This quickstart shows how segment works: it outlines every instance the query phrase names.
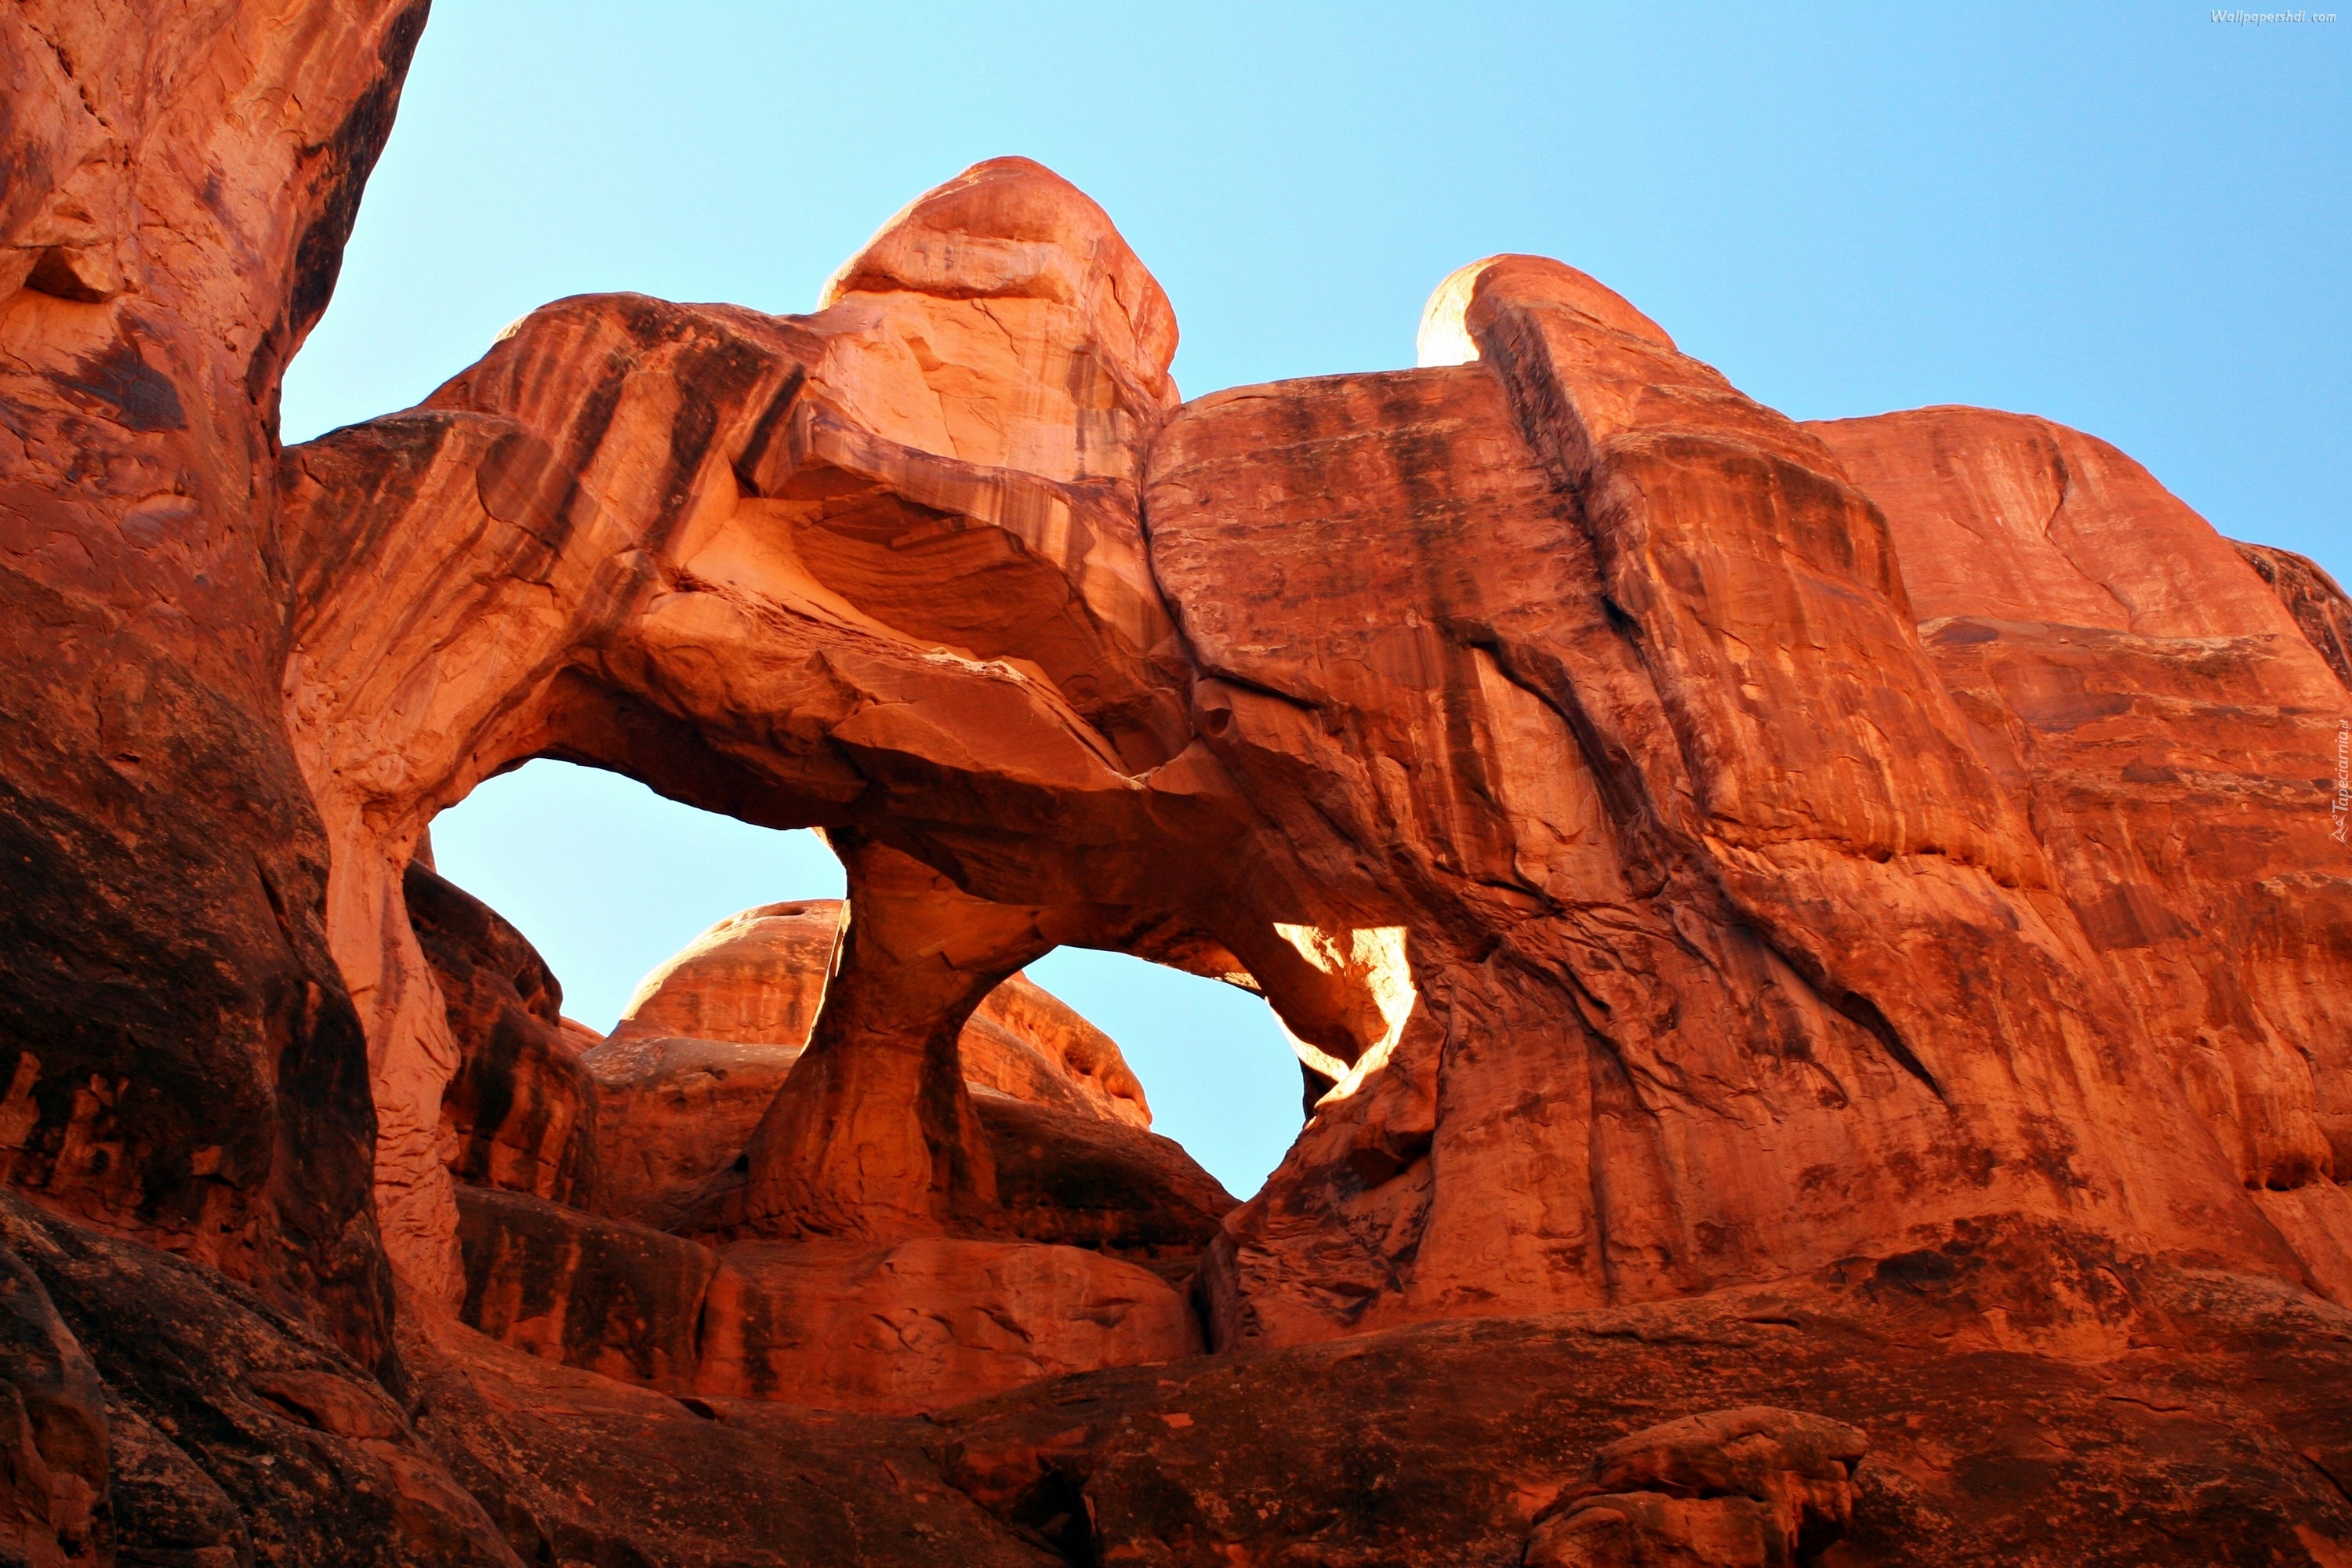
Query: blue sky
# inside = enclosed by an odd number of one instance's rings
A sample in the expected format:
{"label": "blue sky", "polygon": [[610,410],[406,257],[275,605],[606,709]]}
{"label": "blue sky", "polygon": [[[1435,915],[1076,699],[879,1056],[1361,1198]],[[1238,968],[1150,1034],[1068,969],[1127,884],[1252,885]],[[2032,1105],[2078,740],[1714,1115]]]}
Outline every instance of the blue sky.
{"label": "blue sky", "polygon": [[[333,307],[288,379],[288,439],[409,405],[480,353],[504,323],[551,297],[613,289],[802,311],[832,269],[904,201],[979,158],[1016,152],[1045,161],[1101,201],[1171,294],[1184,335],[1175,371],[1189,395],[1272,378],[1408,365],[1421,302],[1455,265],[1502,249],[1557,255],[1606,280],[1751,395],[1801,418],[1960,401],[2042,414],[2116,441],[2229,534],[2298,549],[2351,578],[2352,22],[2233,26],[2197,5],[844,5],[437,0],[387,153],[367,195]],[[751,903],[838,888],[820,847],[685,813],[627,784],[544,763],[490,784],[436,828],[446,869],[517,920],[552,961],[583,1017],[605,1026],[639,974],[709,921]],[[1297,1126],[1297,1078],[1255,1002],[1120,959],[1056,954],[1037,971],[1129,1045],[1162,1121],[1239,1193],[1254,1188]]]}

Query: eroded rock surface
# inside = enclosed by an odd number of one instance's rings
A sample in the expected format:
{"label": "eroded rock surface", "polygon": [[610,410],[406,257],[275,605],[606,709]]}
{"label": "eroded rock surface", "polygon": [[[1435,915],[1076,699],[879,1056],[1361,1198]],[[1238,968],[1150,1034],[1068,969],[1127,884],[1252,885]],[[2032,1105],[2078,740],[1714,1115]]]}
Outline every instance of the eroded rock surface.
{"label": "eroded rock surface", "polygon": [[[668,1226],[688,1222],[708,1184],[734,1166],[800,1059],[825,988],[844,917],[839,900],[810,900],[757,908],[717,923],[646,980],[612,1035],[590,1047],[578,1059],[595,1084],[602,1144],[612,1151],[595,1199],[579,1205]],[[956,1039],[965,1085],[987,1098],[977,1109],[989,1148],[1023,1138],[1019,1202],[998,1194],[1004,1209],[1035,1209],[1066,1161],[1048,1151],[1082,1143],[1128,1171],[1125,1196],[1108,1192],[1076,1207],[1135,1209],[1140,1184],[1170,1187],[1176,1207],[1207,1212],[1210,1226],[1193,1241],[1196,1251],[1231,1201],[1171,1142],[1150,1137],[1144,1093],[1114,1041],[1043,988],[1015,973],[982,999]],[[1053,1113],[1042,1120],[1001,1108],[1008,1099]],[[1194,1222],[1178,1218],[1173,1225],[1190,1235]]]}
{"label": "eroded rock surface", "polygon": [[1970,409],[1932,409],[1815,426],[1881,505],[1904,559],[1929,656],[1976,728],[1978,748],[2031,805],[2054,883],[2134,1019],[2134,1033],[2210,1129],[2232,1171],[2321,1289],[2352,1303],[2352,1204],[2336,1177],[2352,1170],[2352,999],[2330,978],[2352,950],[2352,873],[2329,810],[2347,705],[2313,599],[2281,593],[2233,547],[2112,447],[2041,420]]}
{"label": "eroded rock surface", "polygon": [[459,1190],[460,1237],[467,1286],[460,1317],[488,1336],[547,1360],[592,1371],[612,1379],[677,1392],[694,1387],[706,1296],[719,1260],[710,1248],[685,1238],[513,1193],[468,1188]]}
{"label": "eroded rock surface", "polygon": [[726,1248],[704,1309],[702,1362],[695,1388],[702,1394],[777,1399],[814,1407],[892,1412],[928,1410],[1067,1373],[1179,1360],[1202,1349],[1201,1329],[1179,1289],[1146,1268],[1077,1247],[921,1237],[877,1250],[864,1243],[746,1242]]}
{"label": "eroded rock surface", "polygon": [[2305,636],[2342,681],[2352,688],[2352,603],[2331,575],[2305,556],[2269,546],[2232,541],[2238,552],[2275,593]]}
{"label": "eroded rock surface", "polygon": [[[1444,282],[1423,324],[1424,368],[1178,396],[1170,302],[1098,206],[1026,160],[981,163],[894,217],[801,317],[605,294],[537,310],[420,406],[278,450],[278,383],[325,299],[425,14],[421,4],[167,6],[138,20],[43,1],[0,14],[8,184],[0,193],[0,1131],[17,1280],[7,1523],[26,1553],[155,1561],[1500,1563],[1604,1510],[1559,1506],[1608,1444],[1709,1412],[1797,1408],[1867,1434],[1840,1562],[2339,1564],[2350,1551],[2352,916],[2335,771],[2351,710],[2342,595],[2297,557],[2224,541],[2120,452],[2042,420],[1953,408],[1801,426],[1750,400],[1594,279],[1540,258],[1488,258]],[[823,828],[849,872],[820,992],[709,992],[709,1015],[798,1012],[784,1042],[644,1032],[597,1046],[494,919],[411,872],[431,816],[531,756],[593,763],[763,826]],[[1124,951],[1259,992],[1296,1043],[1310,1116],[1267,1187],[1231,1213],[1153,1142],[1115,1058],[1005,983],[1066,943]],[[1805,1552],[1834,1479],[1789,1455],[1780,1480],[1682,1496],[1661,1470],[1610,1479],[1619,1548]],[[572,1058],[637,1048],[674,1079],[754,1054],[774,1082],[678,1096],[644,1160],[583,1108],[608,1079]],[[688,1114],[744,1129],[680,1205]],[[593,1214],[593,1125],[618,1210]],[[1214,1226],[1187,1291],[1175,1265]]]}
{"label": "eroded rock surface", "polygon": [[444,1093],[442,1118],[446,1164],[463,1182],[521,1192],[563,1203],[587,1204],[599,1187],[594,1092],[578,1045],[562,1026],[561,985],[532,946],[494,911],[420,864],[412,863],[404,879],[404,906],[446,1005],[446,1025],[461,1059]]}
{"label": "eroded rock surface", "polygon": [[63,1213],[193,1258],[257,1287],[319,1303],[331,1332],[367,1364],[389,1355],[394,1303],[373,1205],[367,1042],[329,933],[329,838],[289,741],[279,694],[288,605],[276,488],[278,393],[282,371],[326,306],[362,186],[386,136],[425,11],[419,0],[373,0],[288,12],[256,5],[172,5],[142,14],[41,0],[0,13],[0,1000],[7,1182]]}
{"label": "eroded rock surface", "polygon": [[[800,1049],[807,1042],[827,980],[844,919],[840,900],[820,900],[759,907],[719,921],[645,980],[605,1043],[611,1045],[647,1038],[681,1038]],[[1142,1087],[1110,1037],[1041,987],[1017,973],[986,994],[957,1039],[965,1080],[1013,1097],[1143,1127],[1151,1120]]]}
{"label": "eroded rock surface", "polygon": [[[405,1565],[425,1563],[515,1568],[517,1559],[476,1500],[420,1441],[399,1398],[306,1322],[278,1310],[211,1268],[47,1215],[11,1197],[0,1210],[7,1246],[41,1284],[86,1360],[78,1381],[104,1386],[102,1419],[89,1398],[26,1400],[49,1463],[51,1488],[91,1509],[93,1483],[110,1475],[112,1497],[81,1546],[49,1562],[105,1562],[88,1538],[97,1532],[124,1562],[192,1562]],[[107,1458],[102,1470],[87,1447],[94,1440]]]}
{"label": "eroded rock surface", "polygon": [[[970,1216],[958,1236],[898,1241],[737,1241],[700,1222],[742,1187],[743,1149],[772,1104],[796,1093],[793,1071],[832,963],[839,904],[765,907],[719,923],[648,980],[615,1033],[566,1065],[584,1078],[605,1145],[622,1153],[604,1177],[551,1202],[490,1163],[455,1162],[465,1289],[459,1317],[487,1336],[541,1359],[672,1393],[778,1400],[821,1408],[913,1412],[1064,1373],[1197,1354],[1202,1338],[1184,1288],[1234,1200],[1173,1142],[1146,1131],[1140,1097],[1112,1098],[1101,1085],[1133,1083],[1115,1044],[1048,994],[1017,978],[1002,984],[963,1030],[983,1149],[997,1174],[996,1207]],[[448,1089],[454,1121],[478,1100],[466,1086],[517,1084],[516,997],[531,994],[542,1034],[561,998],[530,944],[473,901],[413,866],[407,881],[412,920],[447,995],[494,997],[496,1007],[450,1005],[450,1027],[463,1061]],[[662,1035],[663,1026],[727,1033],[727,1040]]]}
{"label": "eroded rock surface", "polygon": [[[18,1562],[39,1565],[97,1560],[110,1542],[113,1431],[104,1385],[85,1351],[59,1315],[39,1277],[13,1248],[0,1247],[0,1548]],[[135,1499],[136,1484],[125,1489]]]}
{"label": "eroded rock surface", "polygon": [[1812,1559],[1843,1535],[1853,1518],[1854,1467],[1869,1449],[1866,1434],[1841,1423],[1771,1407],[1751,1406],[1693,1416],[1643,1430],[1602,1447],[1595,1457],[1591,1478],[1538,1521],[1525,1552],[1526,1568],[1646,1568],[1653,1564],[1691,1564],[1695,1568],[1781,1568]]}

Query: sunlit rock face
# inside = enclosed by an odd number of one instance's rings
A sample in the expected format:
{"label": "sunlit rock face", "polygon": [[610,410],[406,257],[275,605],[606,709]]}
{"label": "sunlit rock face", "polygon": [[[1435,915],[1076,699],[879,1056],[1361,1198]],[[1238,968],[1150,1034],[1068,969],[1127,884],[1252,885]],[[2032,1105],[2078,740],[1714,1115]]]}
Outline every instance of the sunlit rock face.
{"label": "sunlit rock face", "polygon": [[2339,1177],[2352,1177],[2352,997],[2336,977],[2352,943],[2352,880],[2330,795],[2345,727],[2347,689],[2338,668],[2344,596],[2307,561],[2225,542],[2136,463],[2105,443],[2039,419],[1967,409],[1933,409],[1813,426],[1883,509],[1903,559],[1929,656],[1973,722],[1979,749],[2029,805],[2058,888],[2130,1010],[2138,1059],[2175,1079],[2244,1187],[2330,1299],[2352,1304],[2352,1208]]}
{"label": "sunlit rock face", "polygon": [[[679,1037],[777,1048],[798,1056],[816,1018],[842,928],[841,902],[815,900],[756,908],[719,922],[643,981],[603,1047],[612,1050],[635,1041]],[[959,1039],[959,1054],[966,1079],[1003,1094],[1137,1127],[1149,1127],[1151,1120],[1144,1091],[1115,1042],[1064,1003],[1021,975],[992,990],[974,1011]]]}
{"label": "sunlit rock face", "polygon": [[[2352,1551],[2351,889],[2341,837],[2350,605],[2308,562],[2221,539],[2122,454],[2044,421],[1958,408],[1801,426],[1753,402],[1596,279],[1543,258],[1490,257],[1444,281],[1422,323],[1422,366],[1178,397],[1171,303],[1098,205],[1025,159],[981,163],[895,216],[801,317],[594,295],[534,311],[419,406],[278,451],[277,380],[321,308],[423,9],[225,5],[124,25],[39,4],[0,17],[10,182],[0,196],[0,861],[11,1318],[8,1549],[40,1562],[178,1552],[299,1562],[1606,1562],[1660,1551],[1872,1563],[2335,1563]],[[846,869],[845,905],[739,916],[662,974],[610,1041],[578,1031],[520,934],[415,863],[425,825],[496,771],[541,755],[600,765],[755,825],[821,828]],[[1116,1047],[1013,979],[1063,943],[1129,952],[1261,993],[1298,1049],[1306,1124],[1267,1187],[1237,1207],[1159,1139]],[[1629,1433],[1690,1463],[1617,1465]]]}

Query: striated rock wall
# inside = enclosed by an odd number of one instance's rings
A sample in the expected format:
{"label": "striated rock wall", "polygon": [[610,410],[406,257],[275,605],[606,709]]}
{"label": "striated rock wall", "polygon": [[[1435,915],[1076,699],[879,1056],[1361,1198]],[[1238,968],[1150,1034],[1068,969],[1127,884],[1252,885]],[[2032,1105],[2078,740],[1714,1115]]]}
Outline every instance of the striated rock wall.
{"label": "striated rock wall", "polygon": [[[1800,1553],[1826,1509],[1850,1562],[2341,1560],[2347,1493],[2352,931],[2334,781],[2351,712],[2340,593],[2297,557],[2226,542],[2112,447],[2036,419],[1951,408],[1801,426],[1752,402],[1593,279],[1538,258],[1489,258],[1440,286],[1417,369],[1178,396],[1169,301],[1097,205],[1026,160],[980,163],[894,217],[803,317],[595,295],[535,311],[421,406],[278,451],[277,378],[322,307],[424,8],[174,5],[142,16],[35,0],[0,16],[8,180],[0,200],[0,1004],[13,1405],[0,1401],[12,1551],[291,1561],[1454,1561],[1687,1548],[1705,1531]],[[527,944],[416,864],[428,821],[496,771],[541,754],[606,767],[756,825],[823,828],[849,875],[821,991],[738,985],[718,942],[707,994],[588,1052],[618,1060],[686,1022],[792,1033],[782,1073],[706,1110],[742,1131],[740,1162],[672,1209],[583,1210],[632,1138],[588,1153],[604,1083]],[[1309,1116],[1282,1169],[1238,1209],[1156,1143],[1117,1053],[1008,981],[1068,943],[1132,952],[1263,994],[1296,1045]],[[1740,1490],[1574,1492],[1616,1438],[1759,1405],[1860,1431]],[[1848,1489],[1785,1510],[1786,1477]]]}
{"label": "striated rock wall", "polygon": [[598,1108],[589,1069],[561,1016],[562,986],[533,947],[498,914],[419,862],[412,862],[402,882],[404,908],[445,1005],[446,1023],[462,1058],[443,1095],[440,1128],[444,1162],[458,1180],[570,1203],[589,1201],[603,1189],[597,1155]]}
{"label": "striated rock wall", "polygon": [[[977,301],[898,288],[878,318],[851,296],[809,319],[588,300],[535,316],[424,412],[352,429],[289,457],[289,507],[310,521],[317,606],[298,619],[296,729],[331,754],[367,735],[376,763],[336,763],[326,795],[365,778],[374,816],[413,824],[478,775],[534,752],[596,761],[758,821],[823,824],[849,865],[855,920],[800,1067],[814,1091],[775,1102],[723,1224],[776,1234],[909,1235],[962,1221],[995,1201],[952,1046],[981,995],[1056,941],[1096,942],[1244,979],[1275,1003],[1323,1098],[1290,1163],[1230,1227],[1209,1291],[1223,1340],[1281,1342],[1466,1310],[1542,1310],[1673,1295],[1781,1274],[1968,1215],[2027,1212],[2296,1279],[2328,1270],[2322,1238],[2291,1245],[2248,1195],[2174,1063],[2136,1044],[2132,1003],[2065,895],[2014,773],[1987,753],[1924,643],[1884,515],[1819,437],[1747,401],[1597,284],[1557,264],[1504,258],[1456,291],[1475,363],[1225,393],[1179,412],[1131,461],[1034,445],[877,457],[881,430],[854,431],[919,304],[955,321]],[[898,220],[914,250],[951,222],[1041,270],[988,287],[1043,290],[1066,353],[1132,353],[1133,322],[1087,314],[1087,268],[1126,255],[1092,205],[1033,165],[1000,162],[932,195]],[[848,602],[829,552],[868,535],[940,565],[966,606],[997,603],[998,571],[954,554],[991,541],[1021,573],[1052,569],[1093,630],[1084,658],[1011,598],[996,641],[954,647],[910,608]],[[380,1018],[378,1100],[440,1089],[451,1067],[429,1019],[415,1032]],[[405,647],[374,603],[435,583],[478,647]],[[2168,605],[2188,579],[2126,567],[2102,591]],[[1020,353],[964,366],[1033,410]],[[1128,517],[1124,531],[1034,533],[1032,516]],[[387,1213],[428,1193],[439,1166],[385,1183]],[[2273,596],[2240,566],[2249,605],[2290,626]],[[856,441],[866,489],[837,494]],[[2166,525],[2231,554],[2194,517]]]}
{"label": "striated rock wall", "polygon": [[1234,1220],[1218,1288],[1221,1335],[1234,1342],[1309,1337],[1409,1318],[1654,1299],[1793,1271],[1973,1214],[2036,1213],[2298,1277],[2303,1268],[2248,1199],[2161,1063],[2133,1046],[2125,1001],[2063,898],[2021,797],[1986,760],[1921,642],[1884,519],[1816,437],[1745,399],[1596,284],[1554,262],[1499,258],[1454,295],[1478,363],[1222,393],[1186,408],[1156,443],[1148,506],[1157,563],[1199,660],[1209,741],[1255,802],[1304,792],[1316,807],[1291,842],[1369,926],[1403,925],[1419,1002],[1385,1059],[1327,1098],[1276,1180]]}
{"label": "striated rock wall", "polygon": [[385,137],[425,11],[420,0],[275,9],[209,0],[141,9],[33,0],[0,15],[5,181],[0,187],[0,1038],[6,1042],[8,1184],[57,1211],[199,1259],[290,1302],[317,1301],[346,1347],[389,1370],[392,1300],[372,1200],[367,1047],[322,908],[331,843],[289,744],[277,693],[288,634],[287,561],[275,499],[279,375],[326,304],[363,184]]}
{"label": "striated rock wall", "polygon": [[2352,1001],[2338,980],[2352,949],[2352,876],[2334,830],[2331,782],[2352,702],[2334,670],[2314,579],[2289,577],[2284,592],[2130,459],[2105,443],[2041,420],[1970,409],[1932,409],[1814,426],[1884,510],[1905,563],[1922,562],[1915,602],[1931,658],[1971,721],[1978,746],[2028,803],[2060,889],[2133,1015],[2132,1037],[2181,1087],[2237,1176],[2323,1291],[2352,1304],[2352,1205],[2337,1178],[2352,1172]]}

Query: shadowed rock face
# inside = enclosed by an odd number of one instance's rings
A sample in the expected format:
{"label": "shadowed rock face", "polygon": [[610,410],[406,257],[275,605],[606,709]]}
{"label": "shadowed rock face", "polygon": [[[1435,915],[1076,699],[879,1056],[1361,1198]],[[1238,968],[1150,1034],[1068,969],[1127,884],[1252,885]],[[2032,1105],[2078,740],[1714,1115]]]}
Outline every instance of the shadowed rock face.
{"label": "shadowed rock face", "polygon": [[[321,308],[424,10],[225,4],[142,19],[36,3],[1,16],[0,361],[0,1024],[18,1325],[0,1425],[26,1552],[341,1561],[1432,1563],[1812,1552],[1834,1516],[1843,1562],[2340,1563],[2352,1549],[2352,1221],[2339,1180],[2352,1153],[2352,906],[2336,795],[2351,607],[2307,563],[2223,541],[2119,452],[2042,421],[1952,408],[1801,426],[1752,402],[1593,279],[1541,258],[1497,257],[1455,273],[1432,302],[1425,367],[1177,397],[1169,301],[1097,205],[1025,160],[982,163],[893,218],[803,317],[599,295],[536,311],[419,407],[278,451],[277,379]],[[824,829],[850,884],[798,1053],[743,1134],[741,1171],[671,1219],[706,1242],[586,1211],[597,1080],[494,915],[406,885],[426,823],[497,770],[543,754],[604,766],[757,825]],[[1027,1000],[1006,981],[1062,943],[1122,950],[1258,990],[1293,1036],[1313,1103],[1266,1189],[1222,1218],[1188,1295],[1113,1247],[1118,1181],[1174,1192],[1106,1058],[1068,1028],[1015,1113],[973,1093]],[[1757,1406],[1858,1432],[1707,1489],[1591,1466],[1629,1434]],[[803,1405],[931,1411],[929,1426],[787,1407]]]}
{"label": "shadowed rock face", "polygon": [[452,1037],[469,1046],[444,1093],[442,1130],[449,1169],[462,1181],[572,1203],[589,1202],[601,1186],[596,1156],[597,1109],[588,1070],[562,1023],[560,985],[534,948],[500,916],[415,861],[404,877],[404,905],[443,998]]}
{"label": "shadowed rock face", "polygon": [[1591,1479],[1570,1492],[1531,1534],[1525,1557],[1528,1568],[1605,1568],[1622,1563],[1684,1563],[1716,1568],[1780,1568],[1817,1555],[1843,1537],[1853,1515],[1854,1467],[1869,1449],[1867,1435],[1839,1423],[1783,1410],[1752,1406],[1668,1422],[1607,1445],[1595,1456]]}
{"label": "shadowed rock face", "polygon": [[289,605],[275,491],[278,378],[326,304],[365,179],[385,138],[425,11],[421,0],[365,0],[288,13],[238,5],[170,5],[138,16],[70,3],[13,5],[0,20],[5,184],[0,190],[0,1030],[10,1062],[9,1183],[60,1211],[200,1258],[266,1291],[322,1302],[341,1342],[371,1363],[390,1353],[392,1299],[373,1209],[366,1039],[327,936],[323,895],[330,846],[289,744],[278,695]]}
{"label": "shadowed rock face", "polygon": [[[1059,1373],[1197,1354],[1202,1331],[1181,1290],[1234,1201],[1176,1144],[1137,1125],[1148,1117],[1116,1044],[1034,984],[1007,981],[966,1026],[961,1050],[996,1201],[942,1237],[757,1239],[741,1234],[747,1145],[773,1108],[824,1088],[795,1074],[833,963],[843,909],[836,901],[768,906],[720,922],[646,980],[616,1032],[575,1059],[549,1026],[560,995],[530,945],[475,901],[413,863],[405,881],[412,920],[446,994],[477,1002],[447,1010],[460,1061],[444,1103],[458,1199],[463,1323],[532,1356],[678,1394],[778,1400],[812,1407],[904,1413],[931,1408]],[[517,1158],[547,1143],[548,1107],[579,1107],[567,1125],[619,1155],[609,1166]],[[575,1079],[515,1047],[522,993]],[[733,1039],[664,1036],[663,1026],[711,1029]],[[559,1193],[540,1179],[551,1171],[575,1173]]]}

